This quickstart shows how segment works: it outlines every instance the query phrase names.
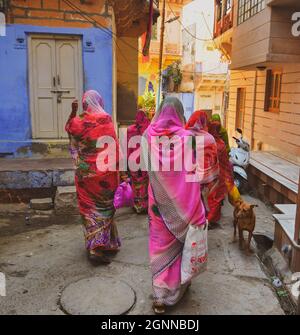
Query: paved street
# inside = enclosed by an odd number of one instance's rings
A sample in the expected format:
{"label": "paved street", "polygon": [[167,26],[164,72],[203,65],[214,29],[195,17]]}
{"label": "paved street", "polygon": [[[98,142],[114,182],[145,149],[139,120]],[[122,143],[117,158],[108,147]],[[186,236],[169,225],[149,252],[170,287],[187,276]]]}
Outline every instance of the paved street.
{"label": "paved street", "polygon": [[[147,217],[134,215],[129,209],[117,214],[116,218],[123,243],[122,249],[109,266],[92,267],[87,260],[83,244],[82,232],[77,216],[72,223],[62,224],[60,219],[57,225],[52,221],[50,226],[47,218],[35,228],[31,227],[24,232],[20,232],[20,227],[25,226],[24,214],[1,219],[0,226],[0,270],[6,274],[7,280],[7,294],[6,298],[0,297],[0,314],[64,314],[60,305],[60,296],[64,288],[70,284],[86,277],[98,276],[108,283],[113,280],[126,282],[135,291],[136,299],[135,304],[128,314],[152,314],[151,305],[151,277],[148,265],[147,243]],[[261,268],[256,256],[244,256],[240,251],[237,244],[232,244],[232,210],[227,203],[223,209],[222,228],[209,232],[209,270],[193,281],[192,287],[179,304],[167,313],[172,314],[196,314],[200,315],[211,314],[283,314],[282,310],[267,278]],[[257,209],[257,231],[272,231],[272,222],[271,211],[258,200],[246,197],[261,206]],[[39,220],[39,216],[30,220],[34,227]],[[115,299],[109,303],[113,305],[119,304],[119,299]]]}

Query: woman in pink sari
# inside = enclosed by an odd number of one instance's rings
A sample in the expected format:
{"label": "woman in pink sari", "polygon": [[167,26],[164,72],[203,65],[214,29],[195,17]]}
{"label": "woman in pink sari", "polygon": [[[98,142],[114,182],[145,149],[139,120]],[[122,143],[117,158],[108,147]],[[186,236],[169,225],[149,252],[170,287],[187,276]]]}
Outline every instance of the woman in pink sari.
{"label": "woman in pink sari", "polygon": [[[190,283],[181,285],[181,263],[184,244],[189,225],[196,225],[200,226],[206,224],[205,209],[201,197],[201,189],[200,182],[189,179],[194,172],[189,172],[183,163],[181,168],[176,168],[182,160],[183,144],[187,137],[191,138],[192,133],[184,128],[184,111],[181,102],[176,98],[166,98],[161,105],[152,122],[144,134],[145,143],[143,143],[144,155],[148,169],[150,183],[149,188],[149,238],[150,262],[152,274],[153,296],[153,311],[160,314],[165,312],[165,306],[175,305],[182,297]],[[163,140],[168,138],[171,143],[168,158],[166,159],[165,151],[161,149],[161,145],[157,145],[157,141]],[[171,169],[163,169],[165,160],[169,162]]]}
{"label": "woman in pink sari", "polygon": [[[131,179],[134,196],[134,207],[135,211],[139,214],[143,213],[147,213],[148,207],[148,188],[149,180],[147,171],[143,171],[140,169],[137,171],[131,171],[129,163],[129,168],[128,168]],[[136,115],[136,119],[134,124],[128,127],[127,131],[127,135],[128,143],[135,136],[141,137],[150,124],[150,122],[143,110],[139,110]],[[133,148],[128,148],[128,157],[130,161],[130,155],[137,149]],[[140,164],[140,156],[135,163]]]}

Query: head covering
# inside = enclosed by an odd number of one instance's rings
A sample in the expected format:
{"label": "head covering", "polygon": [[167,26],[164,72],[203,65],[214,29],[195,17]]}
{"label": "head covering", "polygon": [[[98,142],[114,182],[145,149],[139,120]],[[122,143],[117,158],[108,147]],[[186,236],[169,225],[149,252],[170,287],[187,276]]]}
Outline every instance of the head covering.
{"label": "head covering", "polygon": [[[139,110],[136,115],[136,118],[135,123],[127,128],[127,151],[128,159],[130,159],[132,153],[136,151],[138,149],[134,148],[130,148],[128,144],[129,144],[130,139],[134,137],[135,136],[142,136],[143,134],[150,124],[150,122],[145,113],[143,110]],[[136,159],[134,156],[134,161],[135,159],[138,163],[140,162],[140,158]],[[142,174],[143,176],[148,174],[144,170]],[[141,153],[140,151],[139,156]]]}
{"label": "head covering", "polygon": [[187,123],[186,128],[191,131],[194,135],[198,137],[202,136],[202,141],[199,142],[195,149],[198,158],[197,173],[202,184],[207,184],[213,181],[218,177],[219,173],[219,166],[218,161],[216,141],[212,135],[208,133],[208,120],[206,112],[200,110],[193,113]]}
{"label": "head covering", "polygon": [[212,121],[217,121],[221,123],[221,118],[219,114],[213,114],[211,118]]}
{"label": "head covering", "polygon": [[93,90],[89,90],[85,92],[83,96],[82,101],[83,106],[86,106],[85,113],[91,114],[98,113],[98,114],[103,113],[107,114],[104,110],[104,103],[103,99],[99,93],[97,91]]}
{"label": "head covering", "polygon": [[[68,120],[65,129],[72,138],[73,142],[75,142],[80,159],[80,165],[78,171],[84,174],[88,174],[92,171],[96,171],[98,173],[96,174],[107,173],[102,171],[100,172],[97,166],[97,162],[102,152],[108,152],[106,156],[110,156],[109,162],[111,171],[118,165],[119,159],[119,145],[112,120],[111,116],[105,112],[103,99],[97,91],[91,90],[84,94],[82,101],[85,106],[85,110],[83,114],[75,117]],[[110,146],[106,149],[98,145],[100,139],[106,139],[111,138],[116,144],[116,150],[114,150],[114,146]],[[113,153],[108,153],[109,149],[113,149]],[[81,169],[82,166],[86,169]]]}
{"label": "head covering", "polygon": [[146,129],[147,129],[150,124],[150,122],[146,115],[146,113],[142,110],[138,110],[137,115],[136,113],[136,117],[135,124],[133,125],[135,128],[137,133],[141,135],[143,134]]}
{"label": "head covering", "polygon": [[195,128],[195,130],[203,130],[201,129],[207,130],[208,122],[208,120],[206,112],[201,110],[197,110],[199,111],[195,111],[191,116],[186,125],[186,129],[191,129]]}
{"label": "head covering", "polygon": [[222,125],[221,118],[219,114],[213,114],[211,120],[211,122],[219,122],[220,124],[220,128],[219,133],[226,146],[227,153],[229,153],[231,149],[229,143],[229,139],[227,130]]}
{"label": "head covering", "polygon": [[217,138],[221,138],[220,129],[221,131],[221,123],[218,121],[211,121],[210,123],[209,121],[208,128],[209,132],[215,139]]}
{"label": "head covering", "polygon": [[184,122],[184,111],[183,106],[179,99],[172,97],[168,97],[164,99],[151,122],[151,130],[155,136],[171,136],[181,130],[183,130]]}

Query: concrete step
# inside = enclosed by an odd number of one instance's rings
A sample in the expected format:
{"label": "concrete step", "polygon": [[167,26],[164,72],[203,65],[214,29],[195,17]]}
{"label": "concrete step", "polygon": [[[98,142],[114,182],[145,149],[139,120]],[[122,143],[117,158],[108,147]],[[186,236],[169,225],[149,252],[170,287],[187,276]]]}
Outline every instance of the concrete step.
{"label": "concrete step", "polygon": [[78,215],[79,213],[77,202],[77,195],[75,186],[58,186],[56,192],[54,204],[55,208],[55,213],[58,215]]}
{"label": "concrete step", "polygon": [[69,141],[65,139],[61,140],[36,140],[22,146],[17,150],[16,157],[44,158],[69,158],[69,153],[68,149],[69,145]]}
{"label": "concrete step", "polygon": [[74,186],[74,167],[71,158],[42,158],[38,159],[24,158],[22,159],[0,159],[0,203],[6,203],[23,202],[28,203],[33,198],[43,198],[47,197],[54,198],[57,186]]}

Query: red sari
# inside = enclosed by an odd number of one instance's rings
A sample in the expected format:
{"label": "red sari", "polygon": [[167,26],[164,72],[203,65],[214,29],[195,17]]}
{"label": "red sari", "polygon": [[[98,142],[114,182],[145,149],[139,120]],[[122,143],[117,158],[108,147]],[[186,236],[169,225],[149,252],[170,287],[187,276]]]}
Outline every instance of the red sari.
{"label": "red sari", "polygon": [[[142,213],[147,212],[148,208],[148,189],[149,179],[147,171],[132,171],[129,166],[128,168],[131,179],[134,196],[134,208],[137,213]],[[150,122],[147,117],[144,111],[140,110],[137,112],[135,124],[128,127],[127,132],[127,136],[128,142],[135,136],[139,136],[141,137],[150,124]],[[128,157],[130,161],[130,156],[136,149],[132,148],[128,148]],[[140,156],[137,160],[137,164],[141,163],[140,162]],[[140,143],[139,145],[139,152],[140,150]]]}
{"label": "red sari", "polygon": [[217,145],[217,149],[219,164],[220,174],[218,183],[211,193],[209,194],[208,199],[209,212],[208,215],[208,221],[215,223],[219,221],[221,217],[221,212],[222,204],[228,192],[227,183],[234,185],[233,181],[232,168],[229,161],[226,146],[220,135],[220,130],[221,126],[219,121],[214,121],[209,123],[209,130],[210,134],[214,136]]}
{"label": "red sari", "polygon": [[[118,186],[118,175],[117,171],[99,171],[96,164],[97,158],[103,149],[97,148],[97,141],[100,136],[109,136],[115,139],[117,144],[117,139],[111,117],[104,111],[102,97],[95,91],[87,91],[83,98],[83,103],[85,111],[82,115],[69,119],[66,125],[66,130],[71,138],[71,153],[76,165],[75,183],[77,192],[78,202],[80,213],[82,217],[87,250],[93,250],[97,248],[104,250],[117,250],[120,246],[120,241],[116,227],[113,221],[115,210],[113,204],[114,195],[115,191]],[[118,147],[117,149],[117,158],[118,156]]]}

